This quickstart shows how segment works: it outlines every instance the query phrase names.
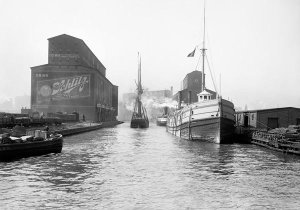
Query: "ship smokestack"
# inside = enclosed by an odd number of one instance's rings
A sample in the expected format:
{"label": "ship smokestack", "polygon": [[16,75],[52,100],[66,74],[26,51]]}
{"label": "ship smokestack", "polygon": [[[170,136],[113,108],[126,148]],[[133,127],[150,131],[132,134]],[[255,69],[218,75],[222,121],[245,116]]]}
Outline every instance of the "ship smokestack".
{"label": "ship smokestack", "polygon": [[182,108],[181,107],[182,95],[181,91],[180,90],[178,93],[178,109]]}
{"label": "ship smokestack", "polygon": [[191,91],[188,91],[188,102],[190,105],[192,100],[191,97]]}
{"label": "ship smokestack", "polygon": [[166,105],[164,108],[164,113],[162,114],[167,115],[168,111],[168,107]]}

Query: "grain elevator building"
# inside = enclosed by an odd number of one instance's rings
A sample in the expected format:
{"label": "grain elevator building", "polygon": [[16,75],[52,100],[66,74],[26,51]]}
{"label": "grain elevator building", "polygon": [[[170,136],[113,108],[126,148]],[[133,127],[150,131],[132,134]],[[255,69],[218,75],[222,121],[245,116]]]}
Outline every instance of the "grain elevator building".
{"label": "grain elevator building", "polygon": [[49,113],[64,112],[69,113],[78,112],[82,118],[84,114],[85,120],[90,120],[98,122],[115,120],[118,113],[118,87],[112,84],[106,77],[106,69],[85,43],[83,40],[64,34],[49,39],[48,56],[48,64],[31,67],[31,107],[33,111],[41,112],[45,114]]}

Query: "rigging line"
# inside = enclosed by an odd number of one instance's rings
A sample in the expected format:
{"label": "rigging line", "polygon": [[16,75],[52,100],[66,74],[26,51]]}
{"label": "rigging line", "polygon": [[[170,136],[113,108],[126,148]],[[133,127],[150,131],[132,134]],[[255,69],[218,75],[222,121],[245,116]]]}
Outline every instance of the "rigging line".
{"label": "rigging line", "polygon": [[[217,77],[216,77],[213,64],[212,62],[211,63],[212,68],[210,68],[211,70],[211,72],[214,78],[215,82],[216,82]],[[211,62],[212,60],[212,55],[210,52],[209,55],[206,54],[206,57],[208,65],[209,65],[208,56],[211,58],[210,60]],[[219,91],[215,90],[218,92],[220,93],[218,94],[222,94],[219,92],[221,92],[220,88],[222,87],[219,87]]]}
{"label": "rigging line", "polygon": [[213,75],[208,61],[207,56],[205,56],[207,62],[208,68],[210,72],[210,74],[212,78],[213,84],[216,92],[218,92],[217,87],[216,89],[215,79]]}
{"label": "rigging line", "polygon": [[[210,52],[213,50],[211,48],[207,54],[206,52],[206,57],[207,63],[209,67],[210,73],[212,77],[213,82],[214,82],[215,90],[220,94],[221,94],[221,87],[219,87],[219,91],[215,88],[217,88],[217,85],[215,85],[216,84],[216,80],[217,76],[216,78],[214,68],[212,61],[211,64],[212,68],[210,67],[209,62],[208,56],[210,57],[210,61],[214,60],[212,58],[212,54],[214,53]],[[208,31],[206,31],[207,35],[206,37],[207,39],[207,43],[209,47],[210,45],[209,37],[208,35]]]}
{"label": "rigging line", "polygon": [[[214,86],[216,91],[221,95],[221,86],[220,84],[219,91],[215,88],[217,88],[217,85],[215,85],[216,83],[216,78],[217,78],[215,74],[213,62],[211,62],[211,66],[210,68],[208,60],[213,61],[211,60],[213,60],[212,57],[213,57],[212,54],[214,54],[210,51],[212,51],[211,47],[210,50],[206,54],[205,58],[206,56],[207,63],[209,67],[210,73],[212,75],[213,79],[212,78],[213,82],[215,82]],[[209,47],[210,46],[209,35],[208,37],[208,32],[206,29],[206,43]],[[208,57],[209,55],[210,59],[208,59]]]}
{"label": "rigging line", "polygon": [[[212,50],[214,49],[210,48],[208,49],[210,49],[206,55],[206,56],[211,58],[209,60],[211,61],[212,71],[214,78],[216,78],[214,70],[214,66],[212,60],[213,62],[213,55],[212,57],[213,53]],[[206,31],[207,45],[210,46],[211,46],[210,43],[208,33],[208,31]]]}

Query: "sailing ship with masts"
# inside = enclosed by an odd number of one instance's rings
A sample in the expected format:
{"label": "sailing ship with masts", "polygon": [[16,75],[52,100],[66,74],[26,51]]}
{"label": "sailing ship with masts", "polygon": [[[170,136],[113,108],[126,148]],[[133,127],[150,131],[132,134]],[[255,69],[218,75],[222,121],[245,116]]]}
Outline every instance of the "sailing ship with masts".
{"label": "sailing ship with masts", "polygon": [[179,94],[179,98],[178,109],[171,114],[168,115],[167,126],[167,131],[184,139],[195,140],[203,140],[215,143],[230,143],[233,141],[233,137],[235,120],[234,114],[235,112],[233,103],[222,98],[220,94],[217,93],[215,99],[211,92],[205,87],[205,62],[206,58],[205,37],[205,5],[204,7],[204,29],[203,44],[202,48],[196,47],[193,52],[188,55],[188,57],[193,57],[198,49],[201,53],[202,61],[202,85],[200,93],[197,93],[198,101],[193,103],[188,104],[185,106],[181,106],[181,102],[180,91]]}
{"label": "sailing ship with masts", "polygon": [[137,95],[133,112],[130,127],[133,128],[148,128],[149,126],[149,121],[148,119],[146,110],[142,103],[141,98],[143,91],[143,90],[141,82],[141,57],[139,52],[138,55],[138,76],[137,91]]}

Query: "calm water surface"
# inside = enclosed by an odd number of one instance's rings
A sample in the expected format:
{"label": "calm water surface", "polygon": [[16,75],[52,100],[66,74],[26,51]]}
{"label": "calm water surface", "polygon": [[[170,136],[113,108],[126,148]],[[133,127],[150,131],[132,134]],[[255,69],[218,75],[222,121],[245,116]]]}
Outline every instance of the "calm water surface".
{"label": "calm water surface", "polygon": [[158,127],[152,123],[149,129],[130,129],[128,122],[113,128],[108,128],[65,138],[62,154],[53,154],[37,157],[26,158],[12,162],[0,162],[0,209],[7,209],[151,209],[300,209],[300,157],[289,155],[285,155],[253,145],[219,145],[208,143],[182,140],[167,133],[164,127]]}

